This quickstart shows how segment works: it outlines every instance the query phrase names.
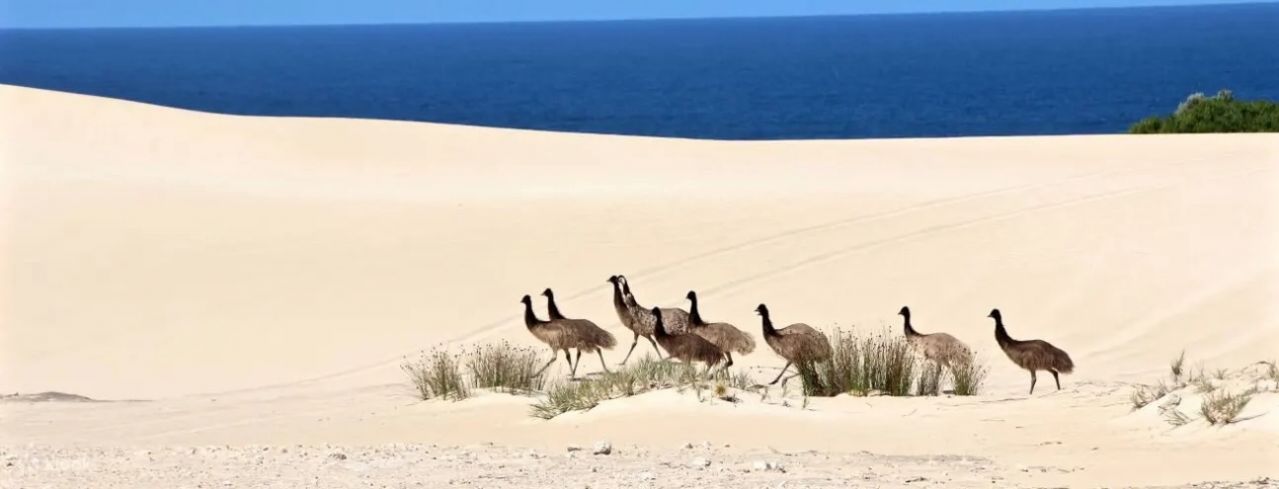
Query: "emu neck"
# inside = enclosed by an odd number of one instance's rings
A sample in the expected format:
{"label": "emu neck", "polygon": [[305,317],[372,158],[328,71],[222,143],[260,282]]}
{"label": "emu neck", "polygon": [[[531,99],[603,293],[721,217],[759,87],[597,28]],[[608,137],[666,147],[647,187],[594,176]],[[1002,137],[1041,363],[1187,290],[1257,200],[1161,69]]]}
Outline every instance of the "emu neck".
{"label": "emu neck", "polygon": [[903,315],[904,317],[904,327],[905,335],[909,337],[922,336],[912,327],[911,317],[909,313]]}
{"label": "emu neck", "polygon": [[701,317],[699,311],[697,295],[696,297],[695,295],[690,298],[691,303],[690,308],[690,322],[694,325],[701,325],[705,324]]}
{"label": "emu neck", "polygon": [[628,284],[623,284],[624,299],[628,307],[640,307],[638,304],[636,299],[630,289]]}
{"label": "emu neck", "polygon": [[554,295],[547,295],[548,306],[548,314],[551,320],[555,320],[566,319],[559,311],[554,299]]}
{"label": "emu neck", "polygon": [[1003,347],[1016,342],[1009,336],[1001,319],[996,319],[996,323],[995,336],[998,343]]}
{"label": "emu neck", "polygon": [[538,319],[533,311],[531,303],[525,303],[524,320],[527,328],[531,329],[543,323],[543,322]]}
{"label": "emu neck", "polygon": [[620,287],[618,284],[614,283],[613,286],[613,302],[616,309],[625,309],[627,305]]}
{"label": "emu neck", "polygon": [[777,330],[775,329],[770,317],[767,313],[761,315],[762,319],[762,324],[763,334],[766,336],[777,336]]}

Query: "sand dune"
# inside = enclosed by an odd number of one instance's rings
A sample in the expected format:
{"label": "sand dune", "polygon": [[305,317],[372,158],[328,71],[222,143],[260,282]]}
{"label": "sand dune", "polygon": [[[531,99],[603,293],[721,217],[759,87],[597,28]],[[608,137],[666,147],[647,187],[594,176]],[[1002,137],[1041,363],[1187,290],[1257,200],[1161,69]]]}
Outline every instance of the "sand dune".
{"label": "sand dune", "polygon": [[[1163,375],[1168,359],[1184,348],[1193,362],[1236,370],[1279,351],[1279,135],[1095,136],[779,142],[725,142],[566,134],[381,121],[235,117],[14,87],[0,87],[0,291],[0,392],[66,391],[99,399],[148,399],[151,403],[0,404],[0,430],[17,443],[158,445],[424,442],[548,447],[603,438],[650,447],[707,439],[746,449],[870,451],[888,454],[963,454],[992,458],[1013,476],[1032,464],[1088,469],[1035,475],[1034,484],[1166,484],[1279,475],[1275,393],[1260,394],[1249,409],[1258,418],[1225,428],[1178,429],[1127,412],[1127,384]],[[992,370],[987,394],[974,399],[821,399],[805,410],[768,401],[734,405],[703,403],[675,393],[656,393],[543,422],[527,417],[528,399],[494,394],[455,404],[411,401],[397,366],[403,355],[436,345],[505,339],[535,346],[519,319],[519,296],[553,286],[566,314],[591,318],[620,337],[609,361],[619,361],[631,339],[612,313],[607,276],[626,272],[644,304],[681,305],[688,289],[698,290],[703,315],[760,334],[753,306],[766,301],[779,323],[899,330],[898,307],[910,304],[920,331],[946,331],[975,347]],[[1047,339],[1070,352],[1078,367],[1059,394],[1044,388],[1028,399],[1028,376],[1008,363],[993,341],[992,307],[1000,307],[1013,337]],[[764,348],[737,361],[763,381],[783,363]]]}

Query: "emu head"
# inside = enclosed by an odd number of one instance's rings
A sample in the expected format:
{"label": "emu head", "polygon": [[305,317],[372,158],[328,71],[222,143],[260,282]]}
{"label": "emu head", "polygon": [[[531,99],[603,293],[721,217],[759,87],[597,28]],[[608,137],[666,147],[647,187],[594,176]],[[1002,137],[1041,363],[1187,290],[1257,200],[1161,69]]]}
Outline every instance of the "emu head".
{"label": "emu head", "polygon": [[993,310],[989,313],[988,318],[991,318],[996,320],[997,322],[1002,320],[1002,317],[1000,312],[999,309],[991,309]]}
{"label": "emu head", "polygon": [[899,311],[898,314],[902,316],[908,316],[911,314],[909,309],[907,306],[903,306]]}

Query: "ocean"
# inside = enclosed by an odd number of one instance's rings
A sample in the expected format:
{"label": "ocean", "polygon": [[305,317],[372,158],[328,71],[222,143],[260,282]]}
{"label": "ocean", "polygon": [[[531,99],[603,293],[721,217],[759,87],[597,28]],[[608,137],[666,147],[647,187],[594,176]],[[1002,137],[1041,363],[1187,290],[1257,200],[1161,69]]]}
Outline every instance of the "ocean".
{"label": "ocean", "polygon": [[789,18],[348,26],[26,30],[0,30],[0,83],[105,96],[198,110],[236,114],[374,118],[579,132],[723,139],[790,139],[1118,133],[1145,116],[1170,112],[1190,93],[1232,89],[1236,97],[1279,100],[1279,3],[1221,6]]}

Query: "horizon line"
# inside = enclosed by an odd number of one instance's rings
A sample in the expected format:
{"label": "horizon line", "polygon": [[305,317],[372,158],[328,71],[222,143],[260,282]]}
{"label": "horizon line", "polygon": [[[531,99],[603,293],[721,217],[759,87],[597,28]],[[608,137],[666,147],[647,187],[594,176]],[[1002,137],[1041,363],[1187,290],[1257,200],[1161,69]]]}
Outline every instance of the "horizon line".
{"label": "horizon line", "polygon": [[224,29],[247,28],[318,27],[434,26],[582,23],[605,23],[671,21],[790,19],[857,17],[932,16],[937,15],[1039,13],[1108,10],[1153,10],[1279,5],[1279,0],[1242,0],[1218,3],[1118,6],[1104,6],[955,10],[920,11],[916,12],[883,12],[740,16],[640,17],[622,18],[537,19],[515,20],[482,20],[378,22],[328,23],[272,23],[210,24],[66,26],[0,26],[0,31],[35,30],[68,30],[159,29]]}

